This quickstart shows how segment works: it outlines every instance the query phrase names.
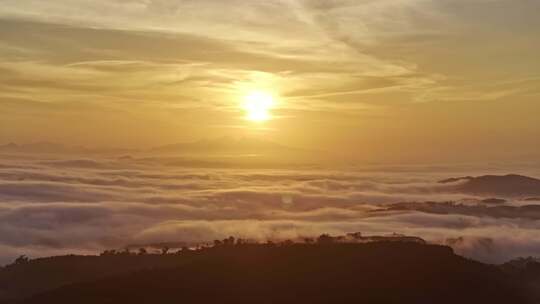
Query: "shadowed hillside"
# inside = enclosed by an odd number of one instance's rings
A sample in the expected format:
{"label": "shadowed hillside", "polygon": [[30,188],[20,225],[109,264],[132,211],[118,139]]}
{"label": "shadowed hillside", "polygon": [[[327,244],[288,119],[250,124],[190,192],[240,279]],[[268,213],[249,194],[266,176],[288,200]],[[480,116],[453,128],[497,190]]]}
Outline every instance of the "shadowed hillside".
{"label": "shadowed hillside", "polygon": [[181,257],[177,255],[129,254],[119,253],[121,254],[108,254],[100,256],[64,256],[38,259],[29,261],[21,260],[13,264],[0,269],[0,302],[20,298],[75,282],[90,281],[109,276],[137,271],[142,269],[169,268],[181,265],[190,260],[190,256],[185,255]]}
{"label": "shadowed hillside", "polygon": [[529,303],[540,303],[540,259],[529,257],[527,258],[519,258],[508,262],[500,266],[500,268],[511,280],[515,284],[519,285],[522,289],[523,294],[527,297]]}
{"label": "shadowed hillside", "polygon": [[[165,303],[179,301],[186,303],[442,303],[527,303],[519,290],[509,281],[510,277],[498,268],[469,260],[455,255],[449,247],[422,244],[418,242],[403,242],[337,243],[331,238],[320,238],[316,244],[271,244],[251,244],[219,242],[214,247],[155,257],[177,260],[165,268],[154,268],[94,279],[87,279],[36,295],[19,303]],[[90,262],[117,268],[120,264],[105,255]],[[131,256],[124,259],[140,259],[141,263],[149,257]],[[57,276],[72,266],[58,268]]]}

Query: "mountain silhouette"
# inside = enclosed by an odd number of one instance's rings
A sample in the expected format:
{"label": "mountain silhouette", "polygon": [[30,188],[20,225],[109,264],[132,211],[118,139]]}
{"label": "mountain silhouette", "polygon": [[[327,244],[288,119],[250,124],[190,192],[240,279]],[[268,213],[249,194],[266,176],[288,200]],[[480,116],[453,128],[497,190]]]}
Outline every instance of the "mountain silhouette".
{"label": "mountain silhouette", "polygon": [[[274,243],[254,244],[220,242],[215,246],[194,251],[186,250],[173,254],[149,255],[133,255],[126,254],[106,255],[90,259],[81,257],[62,258],[66,264],[57,263],[55,267],[45,266],[54,262],[54,258],[43,263],[39,266],[28,260],[11,266],[13,280],[18,278],[21,285],[27,284],[24,279],[34,280],[31,275],[38,275],[43,284],[69,274],[70,279],[17,302],[13,300],[9,303],[47,304],[78,303],[211,303],[440,303],[527,303],[526,292],[523,288],[511,281],[512,276],[498,267],[469,260],[454,254],[450,247],[422,244],[418,242],[376,242],[360,244],[344,243],[332,243],[332,238],[320,238],[317,244]],[[95,278],[86,275],[95,265],[102,265],[95,268],[103,270],[105,265],[112,269],[122,267],[121,259],[141,262],[142,266],[136,271],[130,271],[126,268],[121,272]],[[151,266],[160,259],[169,260],[170,265]],[[144,262],[154,258],[152,263]],[[65,266],[78,259],[76,263]]]}
{"label": "mountain silhouette", "polygon": [[476,177],[467,176],[467,177],[452,178],[440,181],[441,184],[454,184],[452,188],[457,192],[478,195],[490,195],[506,197],[517,197],[536,196],[540,195],[540,180],[535,178],[513,174],[501,176],[495,175],[488,175]]}

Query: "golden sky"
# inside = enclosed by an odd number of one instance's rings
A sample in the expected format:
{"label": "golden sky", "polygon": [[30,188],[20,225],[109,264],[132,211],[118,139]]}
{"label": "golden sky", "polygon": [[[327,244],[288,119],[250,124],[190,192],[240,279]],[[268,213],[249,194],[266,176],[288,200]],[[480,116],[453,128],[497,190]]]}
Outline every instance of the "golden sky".
{"label": "golden sky", "polygon": [[[530,159],[540,156],[540,2],[535,0],[249,0],[2,0],[0,8],[0,143],[50,141],[95,147],[144,147],[223,136],[253,136],[295,146],[347,153],[362,159],[377,161],[442,161]],[[264,121],[246,120],[246,100],[253,94],[271,95],[273,100],[268,113],[251,113],[251,117],[264,117]]]}

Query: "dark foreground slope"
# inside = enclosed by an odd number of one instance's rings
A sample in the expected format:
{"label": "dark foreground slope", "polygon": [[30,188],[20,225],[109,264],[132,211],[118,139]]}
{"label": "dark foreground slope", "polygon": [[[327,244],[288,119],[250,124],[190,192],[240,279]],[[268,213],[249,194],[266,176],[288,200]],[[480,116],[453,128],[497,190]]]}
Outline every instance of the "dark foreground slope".
{"label": "dark foreground slope", "polygon": [[323,244],[317,245],[297,244],[284,246],[266,245],[250,245],[220,246],[188,254],[192,256],[189,262],[174,268],[148,270],[86,282],[69,285],[34,296],[22,303],[70,303],[215,303],[449,303],[525,303],[521,292],[513,288],[506,276],[499,268],[468,260],[456,255],[447,247],[409,243],[390,243],[382,242],[365,244]]}
{"label": "dark foreground slope", "polygon": [[120,254],[97,256],[62,256],[38,259],[10,265],[0,268],[0,303],[12,303],[19,299],[76,282],[93,281],[101,278],[134,272],[144,269],[173,268],[189,262],[192,256],[188,255],[137,255],[120,253]]}

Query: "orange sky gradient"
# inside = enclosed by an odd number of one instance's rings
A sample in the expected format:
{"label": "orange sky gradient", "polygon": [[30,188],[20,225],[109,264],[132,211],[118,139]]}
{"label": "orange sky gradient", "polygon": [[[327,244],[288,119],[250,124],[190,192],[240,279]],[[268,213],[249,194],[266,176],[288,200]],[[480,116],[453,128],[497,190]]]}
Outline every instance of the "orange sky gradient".
{"label": "orange sky gradient", "polygon": [[[536,160],[540,155],[540,59],[540,1],[468,0],[340,1],[290,0],[251,1],[91,0],[5,0],[0,8],[0,143],[25,143],[47,141],[92,147],[118,147],[145,148],[179,142],[227,136],[257,138],[306,149],[322,150],[368,162],[444,162],[516,160]],[[269,118],[256,121],[246,119],[245,98],[254,92],[267,92],[275,101],[268,110]]]}

